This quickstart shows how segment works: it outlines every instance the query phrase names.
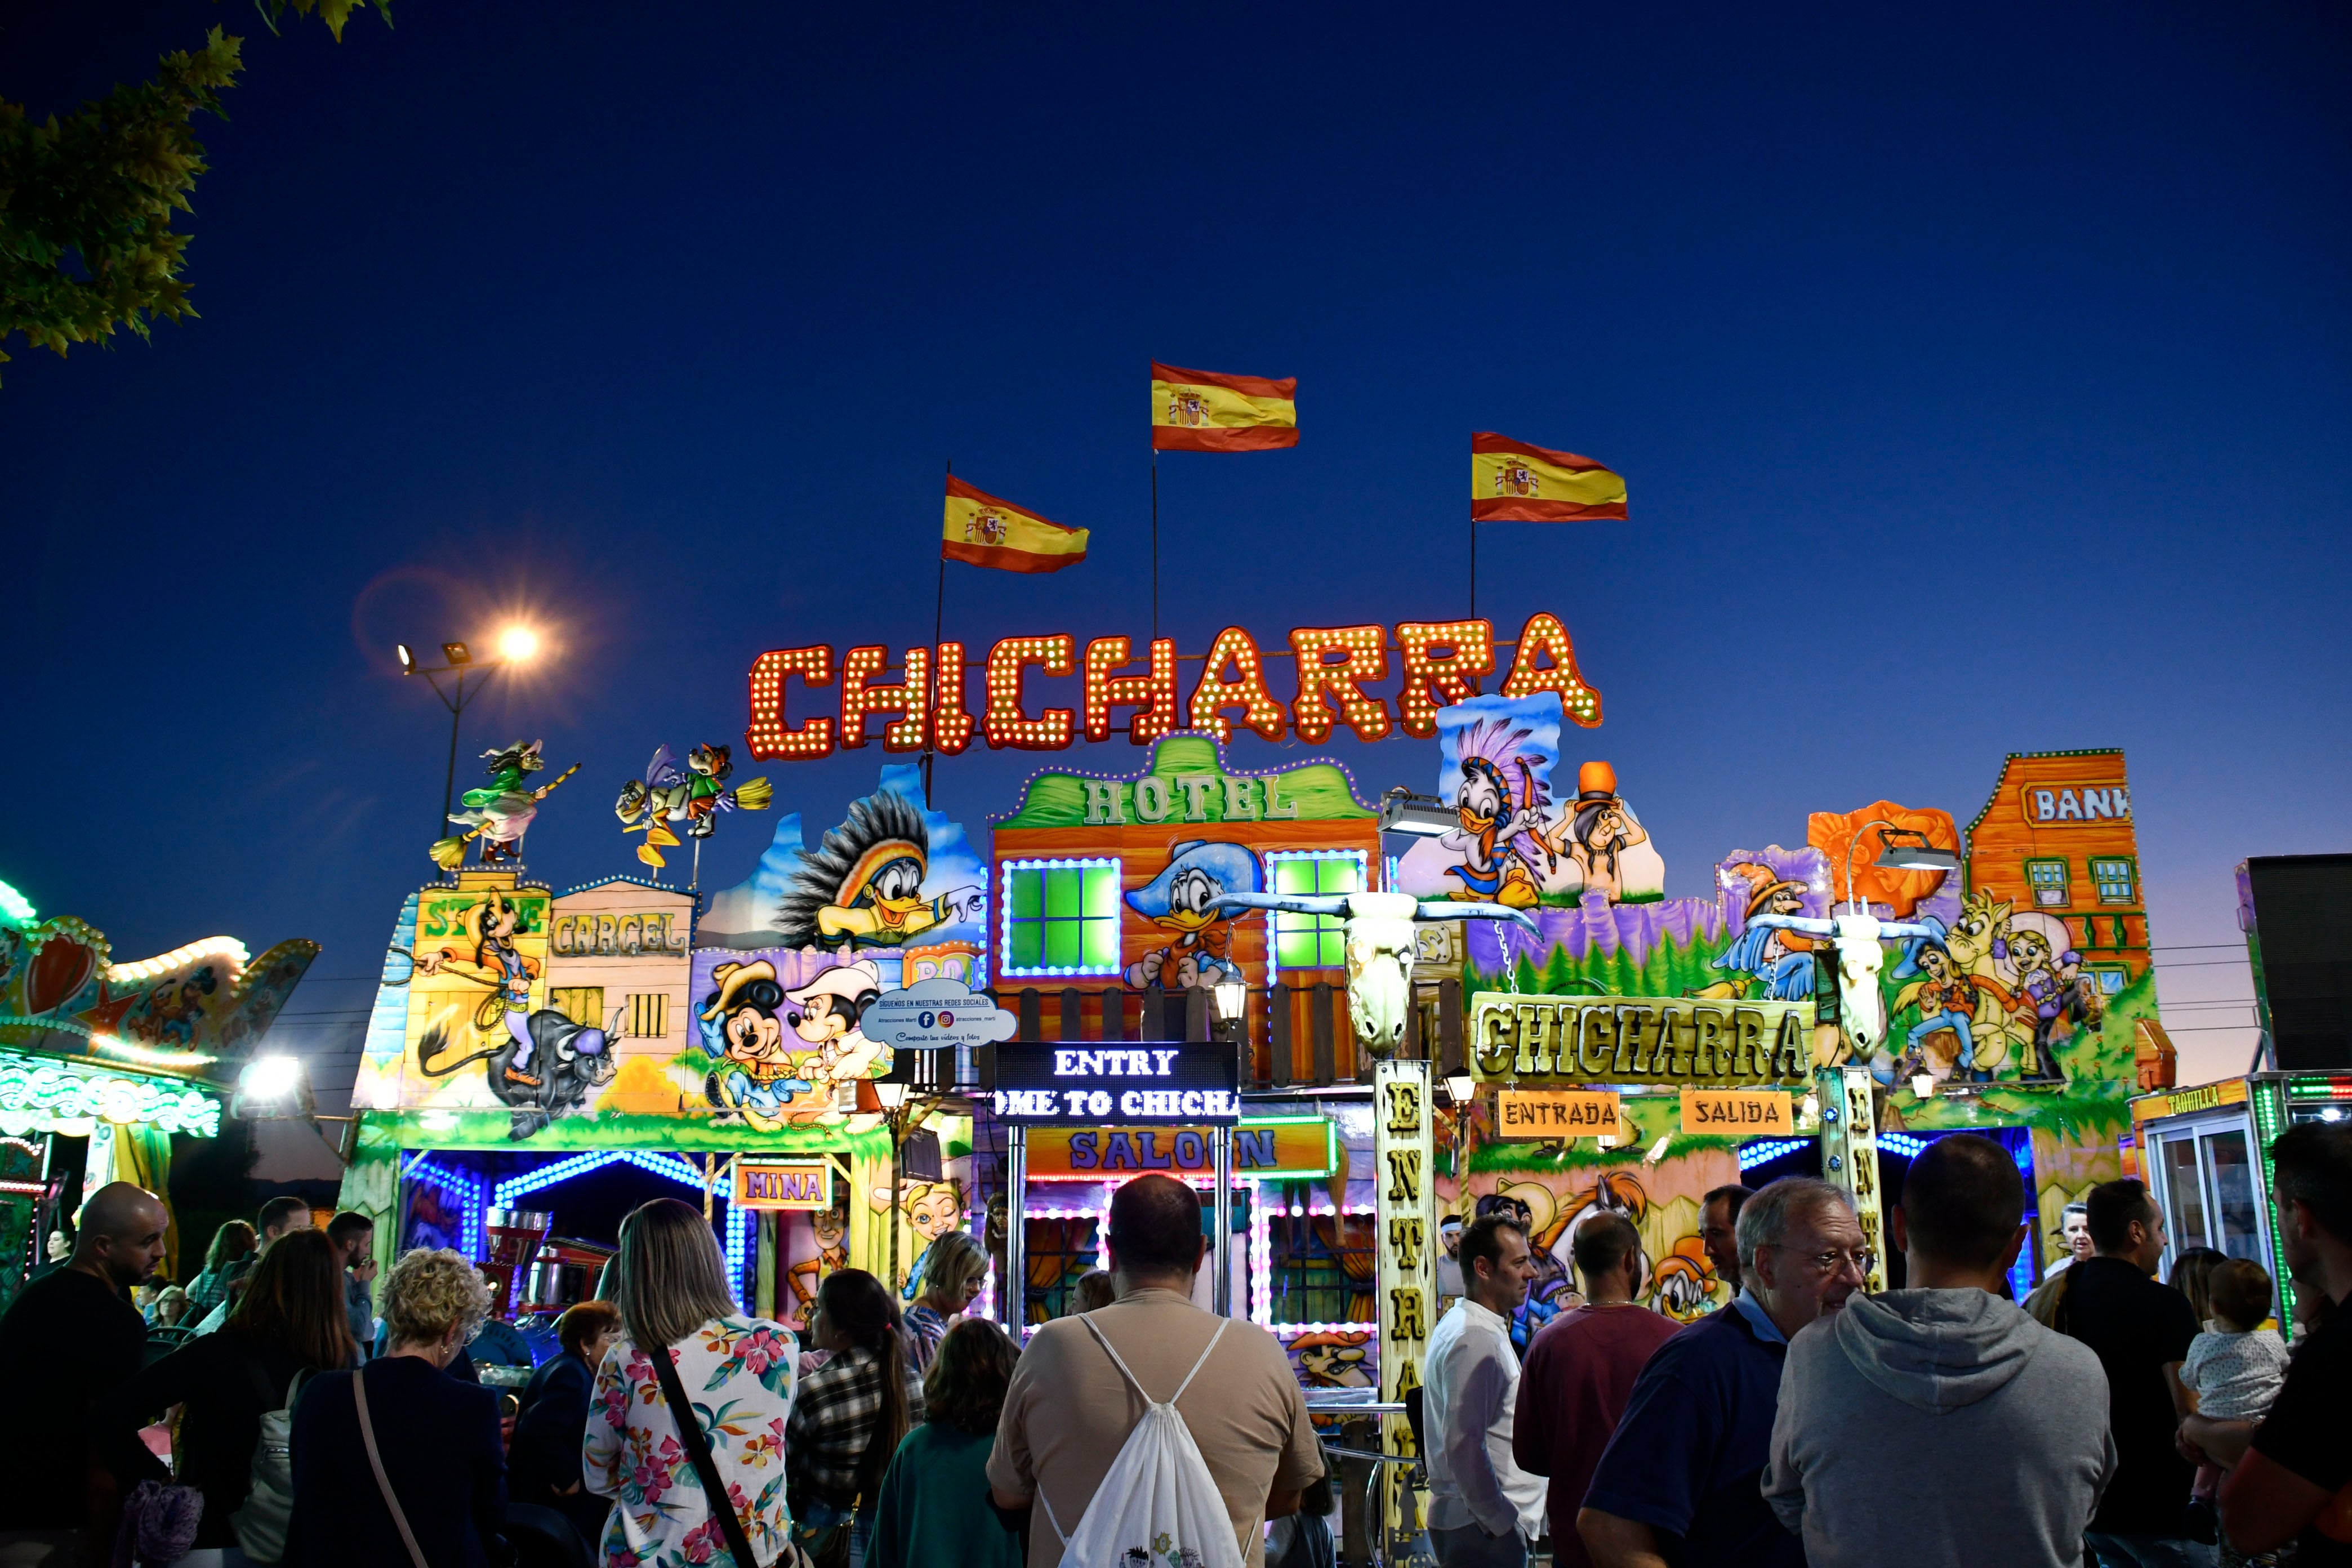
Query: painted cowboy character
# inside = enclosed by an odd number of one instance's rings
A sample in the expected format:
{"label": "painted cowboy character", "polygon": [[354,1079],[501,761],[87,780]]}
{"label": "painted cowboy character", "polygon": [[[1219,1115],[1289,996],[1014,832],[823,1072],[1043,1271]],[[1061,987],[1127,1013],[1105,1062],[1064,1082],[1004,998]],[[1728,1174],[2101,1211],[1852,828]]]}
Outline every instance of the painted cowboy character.
{"label": "painted cowboy character", "polygon": [[[1800,1000],[1812,995],[1815,966],[1811,956],[1817,940],[1799,931],[1753,924],[1759,914],[1795,915],[1803,912],[1804,884],[1780,877],[1769,867],[1752,862],[1736,862],[1727,868],[1747,883],[1743,931],[1726,952],[1714,960],[1710,967],[1755,977],[1764,984],[1763,1000]],[[1729,980],[1708,987],[1700,994],[1735,996],[1744,990],[1744,983]]]}
{"label": "painted cowboy character", "polygon": [[[1950,953],[1942,922],[1930,915],[1917,918],[1936,934],[1906,939],[1904,957],[1893,973],[1895,980],[1913,980],[1895,996],[1895,1010],[1916,1004],[1923,1016],[1906,1035],[1909,1049],[1894,1076],[1899,1081],[1925,1069],[1939,1079],[1965,1070],[1971,1079],[1983,1079],[1999,1065],[1999,1054],[1990,1062],[1979,1062],[1973,1029],[1988,996],[2004,1012],[2014,1010],[2017,1000],[2008,989],[1989,977],[1963,973]],[[1924,1044],[1940,1031],[1954,1036],[1956,1053],[1942,1073],[1934,1072],[1937,1062]]]}
{"label": "painted cowboy character", "polygon": [[770,1131],[785,1124],[788,1103],[814,1087],[803,1073],[797,1055],[784,1038],[782,1019],[791,1010],[772,963],[761,960],[747,963],[723,963],[712,970],[712,980],[719,988],[707,996],[698,1016],[706,1053],[721,1062],[705,1079],[709,1103],[740,1113],[750,1126]]}
{"label": "painted cowboy character", "polygon": [[1233,956],[1234,919],[1215,911],[1216,901],[1227,893],[1265,891],[1258,860],[1246,847],[1228,842],[1192,840],[1173,845],[1171,863],[1150,883],[1125,895],[1129,906],[1174,939],[1126,968],[1125,983],[1137,988],[1156,984],[1171,990],[1213,984],[1220,979],[1242,980],[1243,974]]}

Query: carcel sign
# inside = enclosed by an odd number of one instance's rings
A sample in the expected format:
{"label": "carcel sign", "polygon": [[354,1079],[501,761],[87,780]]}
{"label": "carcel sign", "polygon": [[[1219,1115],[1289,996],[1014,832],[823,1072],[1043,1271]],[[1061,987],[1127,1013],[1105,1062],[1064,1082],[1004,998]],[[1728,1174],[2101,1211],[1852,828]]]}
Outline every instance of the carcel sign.
{"label": "carcel sign", "polygon": [[1228,1126],[1239,1119],[1237,1058],[1232,1046],[1207,1044],[1150,1043],[1122,1047],[1085,1047],[1064,1045],[1008,1045],[998,1047],[993,1109],[999,1120],[1024,1124],[1180,1123]]}

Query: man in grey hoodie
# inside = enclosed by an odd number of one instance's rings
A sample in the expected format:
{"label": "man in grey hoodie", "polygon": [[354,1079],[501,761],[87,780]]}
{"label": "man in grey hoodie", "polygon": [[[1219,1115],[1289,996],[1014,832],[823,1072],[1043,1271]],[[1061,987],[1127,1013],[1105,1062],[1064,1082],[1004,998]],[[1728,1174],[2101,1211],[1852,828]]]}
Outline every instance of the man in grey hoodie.
{"label": "man in grey hoodie", "polygon": [[2004,1568],[2077,1568],[2085,1528],[2116,1463],[2102,1363],[2085,1345],[2045,1328],[1996,1292],[2025,1239],[2023,1184],[2011,1156],[1991,1140],[1958,1133],[1936,1140],[1913,1163],[1890,1221],[1890,1237],[1906,1257],[1908,1289],[1850,1300],[1844,1310],[1801,1330],[1789,1348],[1762,1492],[1782,1522],[1802,1536],[1810,1568],[1892,1564],[1920,1568],[1999,1563]]}

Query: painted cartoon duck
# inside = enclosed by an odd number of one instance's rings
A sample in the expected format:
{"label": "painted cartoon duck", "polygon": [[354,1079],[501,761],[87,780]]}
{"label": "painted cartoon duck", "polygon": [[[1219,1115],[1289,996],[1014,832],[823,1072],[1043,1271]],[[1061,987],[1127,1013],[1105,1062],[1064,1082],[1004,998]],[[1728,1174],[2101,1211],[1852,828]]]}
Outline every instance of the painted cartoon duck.
{"label": "painted cartoon duck", "polygon": [[1652,1307],[1678,1323],[1688,1324],[1716,1309],[1717,1286],[1721,1283],[1698,1236],[1679,1237],[1671,1252],[1658,1260],[1652,1277]]}
{"label": "painted cartoon duck", "polygon": [[1215,902],[1228,893],[1265,891],[1260,862],[1244,846],[1222,841],[1188,840],[1172,845],[1171,862],[1151,882],[1125,895],[1128,906],[1162,930],[1173,933],[1173,940],[1127,968],[1123,978],[1129,986],[1181,989],[1244,978],[1233,955],[1234,917],[1215,912]]}
{"label": "painted cartoon duck", "polygon": [[980,887],[968,885],[927,899],[920,891],[929,868],[929,837],[920,808],[902,795],[883,794],[853,803],[845,824],[830,831],[807,858],[782,898],[778,921],[788,946],[898,946],[924,932],[960,920],[978,919],[985,895]]}
{"label": "painted cartoon duck", "polygon": [[1463,863],[1446,868],[1446,873],[1464,885],[1448,895],[1456,901],[1492,901],[1511,908],[1531,908],[1539,901],[1539,889],[1529,857],[1544,854],[1549,864],[1557,860],[1539,842],[1548,795],[1535,765],[1548,761],[1541,752],[1521,750],[1533,732],[1501,720],[1474,725],[1463,737],[1454,802],[1460,826],[1441,836],[1441,845],[1463,856]]}

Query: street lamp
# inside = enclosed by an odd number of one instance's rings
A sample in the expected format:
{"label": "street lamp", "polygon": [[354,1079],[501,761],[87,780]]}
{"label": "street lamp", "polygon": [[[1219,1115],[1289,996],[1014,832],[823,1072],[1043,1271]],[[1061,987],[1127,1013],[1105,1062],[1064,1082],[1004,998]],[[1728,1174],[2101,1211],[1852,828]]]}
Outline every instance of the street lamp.
{"label": "street lamp", "polygon": [[[414,650],[406,643],[395,645],[403,676],[423,675],[453,716],[443,806],[436,833],[445,832],[454,801],[454,776],[462,716],[465,708],[487,685],[492,674],[508,664],[522,664],[536,657],[541,647],[538,634],[528,626],[514,624],[501,632],[499,638],[499,659],[477,662],[465,641],[445,641],[440,647],[446,661],[443,667],[419,666]],[[454,689],[444,689],[436,677],[446,674],[455,675]],[[477,677],[471,690],[467,690],[467,675]]]}
{"label": "street lamp", "polygon": [[1853,883],[1853,862],[1864,835],[1874,827],[1882,828],[1881,851],[1873,863],[1875,868],[1914,871],[1940,871],[1948,873],[1958,869],[1962,861],[1956,852],[1932,846],[1923,831],[1902,828],[1884,819],[1874,819],[1857,830],[1850,845],[1845,863],[1846,901],[1849,910],[1858,911]]}

